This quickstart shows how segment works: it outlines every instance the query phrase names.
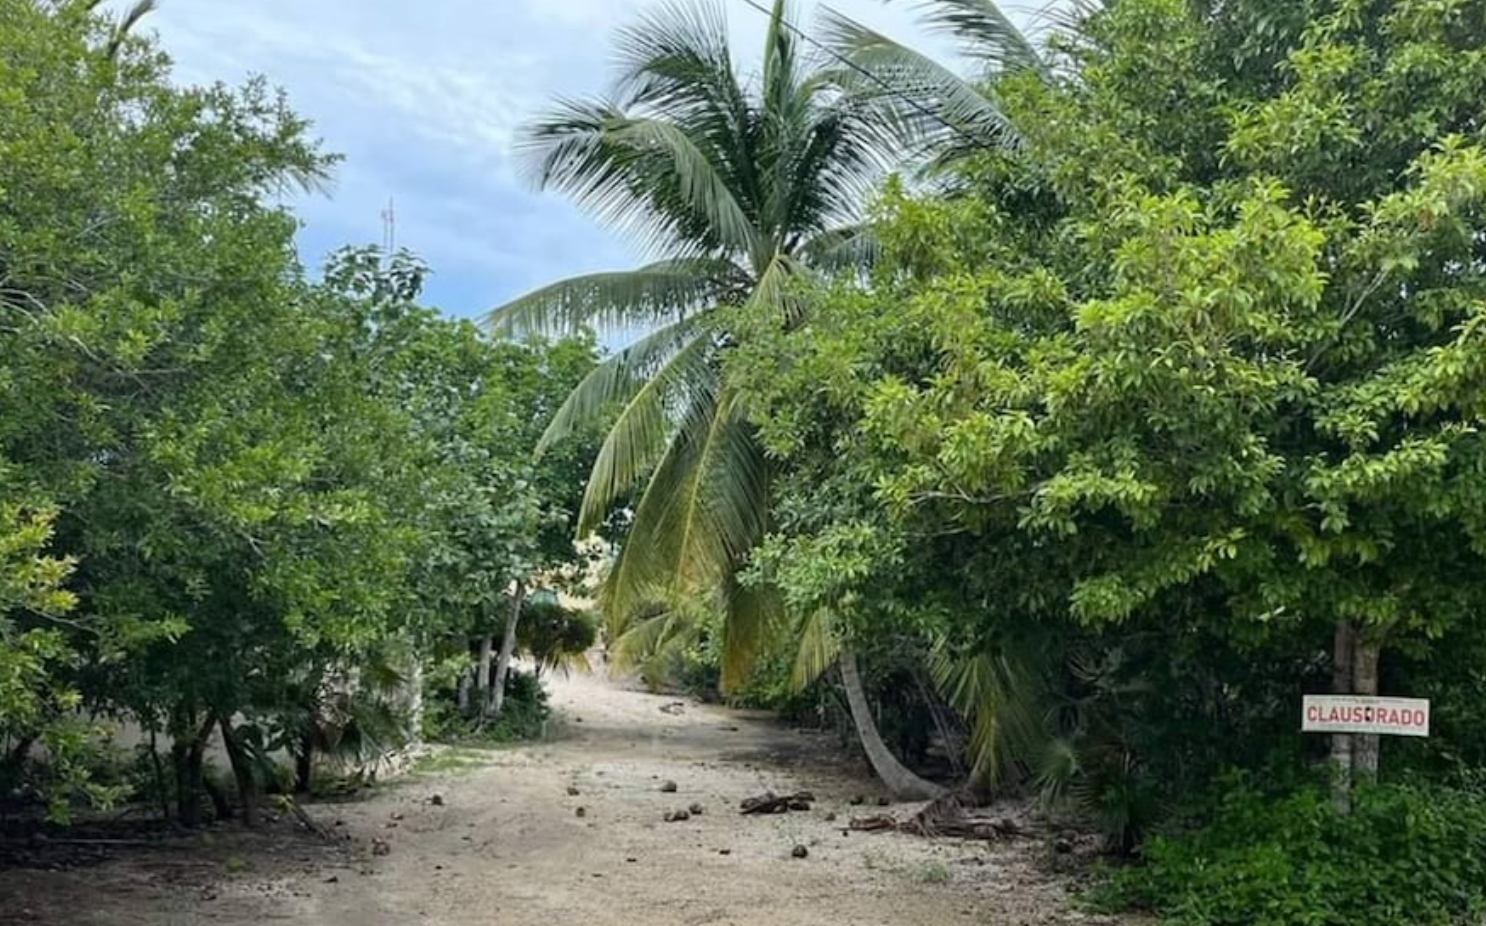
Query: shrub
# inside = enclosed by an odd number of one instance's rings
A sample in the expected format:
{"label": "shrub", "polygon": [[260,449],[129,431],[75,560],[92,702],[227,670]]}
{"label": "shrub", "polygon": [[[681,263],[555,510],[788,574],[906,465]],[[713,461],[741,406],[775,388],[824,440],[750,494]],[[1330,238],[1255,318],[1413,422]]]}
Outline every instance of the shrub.
{"label": "shrub", "polygon": [[539,676],[513,668],[508,676],[500,719],[493,724],[481,727],[475,719],[461,716],[451,698],[430,701],[425,710],[424,727],[425,735],[430,741],[451,744],[507,743],[542,738],[551,713],[546,692]]}
{"label": "shrub", "polygon": [[483,733],[483,738],[497,742],[509,742],[540,738],[544,733],[550,714],[547,694],[539,678],[534,674],[517,671],[513,669],[508,677],[500,720]]}
{"label": "shrub", "polygon": [[1151,911],[1173,926],[1438,926],[1466,922],[1486,911],[1486,796],[1478,791],[1419,786],[1387,785],[1359,790],[1352,814],[1337,813],[1325,788],[1313,785],[1276,798],[1241,780],[1230,779],[1228,788],[1211,808],[1204,827],[1153,838],[1145,847],[1143,865],[1118,871],[1097,895],[1100,906]]}
{"label": "shrub", "polygon": [[587,671],[586,653],[597,643],[598,619],[592,612],[566,608],[554,602],[538,602],[526,604],[518,629],[518,639],[521,649],[529,654],[543,671],[578,668]]}

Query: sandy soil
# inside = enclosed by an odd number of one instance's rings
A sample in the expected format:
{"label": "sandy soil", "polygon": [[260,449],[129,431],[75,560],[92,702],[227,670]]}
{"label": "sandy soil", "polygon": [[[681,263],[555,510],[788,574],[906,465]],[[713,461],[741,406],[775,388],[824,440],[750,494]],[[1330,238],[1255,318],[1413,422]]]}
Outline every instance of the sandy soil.
{"label": "sandy soil", "polygon": [[[312,807],[317,818],[346,837],[342,845],[330,847],[286,829],[251,835],[224,830],[190,844],[110,852],[104,861],[51,871],[30,867],[0,871],[0,917],[43,926],[241,926],[275,921],[320,926],[399,924],[726,926],[1048,924],[1108,922],[1071,910],[1063,880],[1049,873],[1047,840],[1034,838],[987,844],[846,831],[848,817],[881,809],[850,806],[854,794],[877,800],[871,783],[824,759],[819,737],[783,730],[758,717],[651,695],[593,676],[553,680],[553,702],[565,719],[563,734],[550,742],[512,750],[446,753],[440,771],[417,774],[358,803]],[[764,817],[739,816],[737,801],[753,793],[809,788],[818,799],[812,811]],[[706,811],[683,822],[662,822],[664,813],[696,804]],[[659,790],[667,779],[678,785],[675,794]],[[802,844],[809,857],[791,857]]]}

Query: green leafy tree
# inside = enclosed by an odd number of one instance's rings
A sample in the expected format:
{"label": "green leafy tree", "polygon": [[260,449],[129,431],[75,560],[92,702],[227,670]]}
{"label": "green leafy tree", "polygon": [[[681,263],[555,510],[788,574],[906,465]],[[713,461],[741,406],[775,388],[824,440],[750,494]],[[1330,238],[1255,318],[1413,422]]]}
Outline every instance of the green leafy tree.
{"label": "green leafy tree", "polygon": [[[1074,633],[1166,633],[1176,654],[1201,636],[1313,666],[1331,654],[1337,691],[1377,693],[1379,649],[1418,654],[1451,629],[1475,626],[1480,604],[1479,444],[1482,167],[1477,3],[1321,4],[1281,13],[1264,4],[1193,5],[1179,0],[1128,0],[1088,14],[1046,68],[1022,68],[995,81],[995,99],[1022,147],[961,162],[959,198],[890,200],[882,232],[885,260],[870,288],[830,292],[796,330],[753,328],[735,358],[766,443],[783,453],[840,459],[833,470],[866,474],[875,490],[868,514],[961,559],[951,574],[968,607],[955,636],[994,655],[1018,629],[1040,624]],[[1337,766],[1376,774],[1376,740],[1337,738]],[[1313,674],[1299,674],[1274,709],[1290,711]]]}
{"label": "green leafy tree", "polygon": [[[188,823],[196,818],[206,739],[217,731],[227,745],[245,815],[252,821],[269,729],[284,709],[284,684],[366,656],[400,634],[417,534],[397,500],[413,497],[417,470],[408,457],[380,446],[383,433],[397,433],[398,409],[373,400],[364,363],[345,349],[344,319],[319,310],[293,253],[294,218],[267,200],[286,184],[315,183],[333,163],[304,137],[305,125],[268,86],[182,88],[170,80],[169,61],[147,42],[130,38],[100,55],[96,35],[114,28],[85,10],[56,16],[32,4],[7,7],[3,145],[7,151],[0,183],[0,270],[3,275],[3,434],[8,484],[56,509],[54,549],[75,564],[65,587],[77,597],[66,623],[31,607],[18,610],[9,640],[56,640],[54,691],[76,691],[85,710],[134,719],[170,739],[178,814]],[[60,694],[51,699],[61,713],[79,704]]]}
{"label": "green leafy tree", "polygon": [[426,269],[408,255],[385,256],[372,249],[347,249],[333,258],[321,292],[330,311],[345,319],[349,341],[341,349],[360,360],[377,399],[400,413],[407,447],[419,448],[411,462],[420,484],[401,517],[418,526],[426,548],[415,570],[419,601],[410,605],[422,629],[414,631],[423,651],[443,640],[478,640],[478,664],[471,675],[477,715],[492,721],[499,713],[527,583],[534,577],[575,561],[572,527],[585,472],[594,451],[593,433],[568,439],[537,460],[532,451],[567,394],[593,368],[594,349],[590,338],[518,341],[486,339],[472,323],[448,320],[417,303]]}

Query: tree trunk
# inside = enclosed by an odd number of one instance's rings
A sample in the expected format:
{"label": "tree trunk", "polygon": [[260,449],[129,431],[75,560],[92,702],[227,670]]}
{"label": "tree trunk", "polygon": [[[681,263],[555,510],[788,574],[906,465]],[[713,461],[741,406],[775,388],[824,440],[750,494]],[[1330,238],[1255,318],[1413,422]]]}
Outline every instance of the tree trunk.
{"label": "tree trunk", "polygon": [[882,740],[871,712],[859,673],[855,654],[843,650],[839,658],[841,674],[851,715],[861,744],[877,776],[893,795],[900,800],[928,800],[943,796],[945,789],[920,777],[901,764]]}
{"label": "tree trunk", "polygon": [[171,816],[170,791],[167,785],[163,766],[158,747],[158,735],[152,720],[149,731],[149,750],[154,781],[153,784],[160,807],[162,820],[169,820]]}
{"label": "tree trunk", "polygon": [[[1381,647],[1380,643],[1358,636],[1355,643],[1353,661],[1353,682],[1356,695],[1376,696],[1378,692],[1378,666]],[[1353,737],[1353,770],[1354,780],[1359,783],[1376,782],[1379,767],[1380,737],[1376,734],[1362,734]]]}
{"label": "tree trunk", "polygon": [[[1333,802],[1339,811],[1348,812],[1351,806],[1351,799],[1354,743],[1352,734],[1334,733],[1331,737],[1330,758],[1333,776]],[[1341,621],[1335,626],[1332,674],[1332,693],[1338,695],[1353,694],[1353,664],[1356,634],[1355,629],[1349,621]]]}
{"label": "tree trunk", "polygon": [[526,592],[524,581],[518,580],[515,585],[510,613],[507,621],[497,662],[495,678],[492,687],[490,705],[490,717],[492,721],[499,719],[503,707],[506,683],[515,649],[518,625]]}
{"label": "tree trunk", "polygon": [[25,765],[31,749],[37,738],[33,733],[21,737],[17,740],[9,752],[6,764],[18,769]]}
{"label": "tree trunk", "polygon": [[483,720],[490,700],[492,655],[494,647],[493,636],[487,634],[480,640],[479,653],[475,674],[474,691],[475,701],[477,706],[475,712]]}
{"label": "tree trunk", "polygon": [[258,787],[251,759],[228,718],[220,715],[218,722],[233,773],[237,786],[244,824],[250,828],[258,826]]}
{"label": "tree trunk", "polygon": [[295,775],[294,792],[298,795],[305,795],[310,793],[313,775],[316,734],[313,718],[307,718],[307,728],[301,733],[299,747],[295,756]]}
{"label": "tree trunk", "polygon": [[215,722],[210,716],[198,728],[196,716],[188,719],[178,718],[172,725],[171,759],[175,775],[177,810],[177,819],[182,827],[193,828],[200,824],[200,801],[204,786],[204,761],[206,744]]}
{"label": "tree trunk", "polygon": [[220,822],[231,820],[234,815],[232,806],[225,793],[210,776],[203,776],[202,784],[213,806],[216,821]]}
{"label": "tree trunk", "polygon": [[466,716],[470,715],[471,694],[475,684],[474,675],[475,670],[471,668],[462,675],[459,682],[457,693],[457,705],[461,715]]}
{"label": "tree trunk", "polygon": [[423,687],[424,681],[422,660],[415,650],[409,670],[406,685],[408,728],[408,745],[416,747],[423,743],[423,730],[425,711]]}
{"label": "tree trunk", "polygon": [[189,759],[189,745],[181,741],[174,741],[171,746],[171,760],[175,778],[176,818],[179,825],[186,828],[193,828],[200,824],[200,780],[193,774]]}

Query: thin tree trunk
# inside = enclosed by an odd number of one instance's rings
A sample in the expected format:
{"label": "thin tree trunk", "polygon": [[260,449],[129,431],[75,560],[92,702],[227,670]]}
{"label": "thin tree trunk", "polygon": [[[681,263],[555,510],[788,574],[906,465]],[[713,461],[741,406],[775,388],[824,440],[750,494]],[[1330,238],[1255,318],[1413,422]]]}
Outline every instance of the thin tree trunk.
{"label": "thin tree trunk", "polygon": [[295,775],[294,792],[298,795],[305,795],[310,793],[312,782],[316,737],[313,718],[307,718],[307,725],[300,737],[299,748],[295,757]]}
{"label": "thin tree trunk", "polygon": [[487,634],[481,639],[475,677],[474,692],[477,707],[476,712],[483,722],[490,699],[492,658],[494,647],[493,636]]}
{"label": "thin tree trunk", "polygon": [[149,731],[149,748],[154,780],[154,786],[162,814],[162,820],[169,820],[171,816],[170,794],[166,782],[163,766],[158,749],[158,738],[153,719]]}
{"label": "thin tree trunk", "polygon": [[462,716],[470,715],[471,693],[475,685],[474,676],[475,671],[473,668],[466,671],[460,678],[457,693],[457,706]]}
{"label": "thin tree trunk", "polygon": [[204,769],[205,747],[215,720],[209,716],[198,728],[195,716],[173,722],[171,753],[176,782],[177,819],[182,827],[193,828],[200,824],[200,800],[205,780]]}
{"label": "thin tree trunk", "polygon": [[[1381,644],[1358,635],[1354,648],[1353,680],[1356,695],[1375,696],[1379,693],[1378,672]],[[1379,767],[1380,737],[1376,734],[1361,734],[1353,738],[1353,768],[1354,780],[1359,783],[1376,782]]]}
{"label": "thin tree trunk", "polygon": [[220,716],[218,722],[237,786],[244,824],[250,828],[258,826],[258,790],[256,778],[249,755],[227,717]]}
{"label": "thin tree trunk", "polygon": [[425,712],[423,687],[424,683],[423,664],[419,655],[414,652],[406,683],[408,719],[408,746],[420,746],[423,742],[423,729]]}
{"label": "thin tree trunk", "polygon": [[490,705],[490,719],[498,720],[503,708],[506,683],[515,649],[518,626],[527,589],[523,581],[518,580],[515,585],[510,613],[506,625],[496,666],[495,677],[492,687]]}
{"label": "thin tree trunk", "polygon": [[[1330,758],[1333,776],[1333,801],[1338,810],[1344,813],[1350,811],[1351,802],[1354,742],[1352,734],[1334,733],[1331,737]],[[1353,693],[1353,665],[1356,635],[1354,626],[1348,621],[1339,621],[1335,627],[1334,636],[1332,678],[1332,694],[1343,695]]]}
{"label": "thin tree trunk", "polygon": [[174,741],[171,746],[171,758],[175,779],[176,809],[176,818],[179,825],[186,828],[193,828],[199,824],[199,781],[194,779],[189,760],[189,745],[181,741]]}
{"label": "thin tree trunk", "polygon": [[893,795],[900,800],[925,800],[937,798],[945,793],[945,789],[918,776],[899,762],[882,740],[869,707],[854,653],[843,651],[839,658],[842,679],[848,703],[860,742],[877,776]]}

